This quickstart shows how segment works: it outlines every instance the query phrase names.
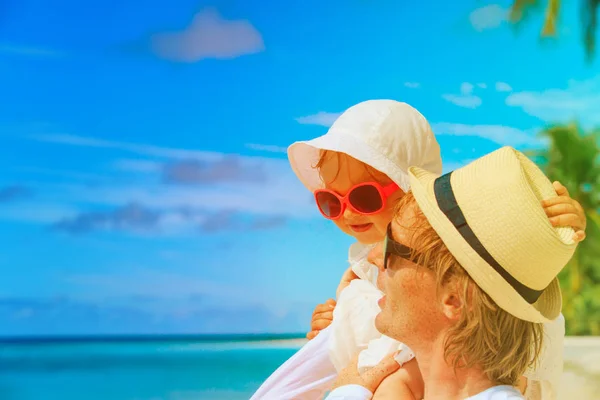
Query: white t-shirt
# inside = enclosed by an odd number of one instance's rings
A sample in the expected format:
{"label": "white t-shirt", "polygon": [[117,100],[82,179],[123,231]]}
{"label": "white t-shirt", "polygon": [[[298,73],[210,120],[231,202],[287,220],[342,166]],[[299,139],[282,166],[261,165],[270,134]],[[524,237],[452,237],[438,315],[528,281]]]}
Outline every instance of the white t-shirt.
{"label": "white t-shirt", "polygon": [[490,388],[474,396],[472,396],[464,400],[521,400],[525,399],[521,393],[514,387],[506,385],[501,385]]}
{"label": "white t-shirt", "polygon": [[[501,385],[503,386],[496,386],[486,390],[474,396],[469,397],[463,400],[523,400],[525,399],[517,389],[511,386]],[[333,390],[325,400],[371,400],[373,395],[368,389],[358,385],[346,385]]]}

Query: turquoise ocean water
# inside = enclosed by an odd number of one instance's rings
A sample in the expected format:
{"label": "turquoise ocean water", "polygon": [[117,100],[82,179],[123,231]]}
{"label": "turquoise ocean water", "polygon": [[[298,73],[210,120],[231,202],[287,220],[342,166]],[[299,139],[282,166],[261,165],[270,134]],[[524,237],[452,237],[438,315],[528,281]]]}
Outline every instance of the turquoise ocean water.
{"label": "turquoise ocean water", "polygon": [[110,338],[46,340],[15,340],[0,342],[0,400],[190,400],[194,399],[227,400],[248,399],[264,379],[299,348],[298,344],[280,340],[290,336],[251,337],[237,336],[214,336],[210,337],[154,338],[134,338],[122,339]]}

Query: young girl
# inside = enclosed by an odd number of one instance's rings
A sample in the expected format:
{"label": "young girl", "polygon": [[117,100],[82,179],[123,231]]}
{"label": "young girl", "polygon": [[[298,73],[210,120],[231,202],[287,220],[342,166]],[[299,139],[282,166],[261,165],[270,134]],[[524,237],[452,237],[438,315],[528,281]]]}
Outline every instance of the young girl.
{"label": "young girl", "polygon": [[[377,270],[365,260],[372,245],[384,239],[386,226],[391,221],[394,204],[409,190],[407,170],[409,166],[417,166],[435,173],[441,174],[440,149],[428,123],[418,111],[406,104],[390,100],[372,100],[355,105],[344,112],[325,135],[308,142],[299,142],[290,146],[288,153],[293,170],[306,187],[314,193],[317,205],[324,217],[332,220],[341,230],[358,240],[349,250],[350,267],[344,275],[336,293],[337,303],[331,300],[315,309],[308,343],[269,377],[251,399],[320,399],[331,386],[338,373],[359,352],[358,367],[362,369],[375,365],[388,353],[398,350],[397,361],[404,366],[380,386],[374,398],[422,398],[423,389],[419,370],[410,350],[397,341],[379,334],[373,323],[379,309],[377,302],[382,294],[377,287]],[[552,399],[557,395],[555,387],[562,371],[562,342],[564,335],[564,319],[559,319],[545,327],[546,340],[541,361],[538,366],[527,373],[523,388],[528,399]],[[585,219],[578,204],[568,197],[565,189],[557,184],[558,197],[546,205],[547,213],[555,225],[570,225],[577,231],[576,240],[584,239]]]}

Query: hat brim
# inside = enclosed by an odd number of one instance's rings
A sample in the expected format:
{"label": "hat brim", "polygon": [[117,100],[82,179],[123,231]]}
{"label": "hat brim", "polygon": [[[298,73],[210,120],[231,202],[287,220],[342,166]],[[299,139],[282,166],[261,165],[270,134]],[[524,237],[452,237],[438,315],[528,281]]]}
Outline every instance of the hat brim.
{"label": "hat brim", "polygon": [[308,141],[300,141],[294,143],[288,147],[288,156],[291,167],[302,183],[312,192],[323,187],[323,183],[320,177],[319,172],[315,167],[319,160],[321,150],[325,150],[338,152],[346,154],[368,165],[385,174],[405,192],[409,190],[409,181],[408,174],[397,165],[363,141],[359,140],[351,135],[333,135],[330,133]]}
{"label": "hat brim", "polygon": [[[435,198],[434,189],[434,181],[440,176],[416,167],[410,167],[409,172],[409,178],[412,192],[421,210],[449,250],[469,275],[482,290],[491,297],[498,306],[515,317],[531,322],[542,323],[550,322],[559,316],[562,308],[562,297],[558,280],[556,277],[543,292],[537,301],[531,304],[521,297],[509,283],[471,247],[440,209]],[[495,229],[491,225],[489,229]]]}

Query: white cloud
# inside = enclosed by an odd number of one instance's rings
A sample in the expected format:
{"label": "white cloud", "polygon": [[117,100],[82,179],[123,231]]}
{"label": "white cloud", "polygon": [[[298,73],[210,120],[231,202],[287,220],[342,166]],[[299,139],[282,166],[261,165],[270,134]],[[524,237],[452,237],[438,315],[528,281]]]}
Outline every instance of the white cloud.
{"label": "white cloud", "polygon": [[[211,308],[215,306],[224,310],[232,306],[254,306],[259,305],[278,315],[285,315],[295,305],[288,299],[281,299],[277,302],[272,301],[272,292],[256,290],[256,287],[233,282],[231,279],[224,281],[209,280],[200,275],[189,272],[185,274],[174,272],[152,269],[135,265],[127,265],[121,271],[91,274],[76,274],[63,276],[64,286],[69,287],[71,293],[82,299],[96,300],[101,299],[103,304],[119,303],[125,300],[134,301],[140,308],[159,313],[172,313],[174,309],[193,311],[207,307]],[[229,270],[234,270],[238,267],[234,266]]]}
{"label": "white cloud", "polygon": [[83,147],[88,147],[103,148],[119,150],[147,156],[164,158],[185,159],[197,159],[214,160],[222,157],[222,153],[196,150],[192,150],[176,148],[162,147],[153,145],[114,141],[82,136],[65,134],[41,134],[37,135],[32,135],[31,138],[38,141],[52,143]]}
{"label": "white cloud", "polygon": [[36,202],[35,204],[25,207],[21,204],[16,205],[6,205],[0,208],[0,220],[31,224],[50,224],[55,222],[66,215],[73,215],[77,211],[75,207],[63,204],[45,203]]}
{"label": "white cloud", "polygon": [[17,55],[35,57],[60,57],[64,55],[63,53],[54,50],[37,47],[18,45],[6,43],[0,43],[0,53],[12,54]]}
{"label": "white cloud", "polygon": [[508,84],[504,82],[497,82],[495,85],[496,91],[501,92],[510,92],[513,90],[511,86]]}
{"label": "white cloud", "polygon": [[474,29],[479,32],[500,27],[507,19],[508,15],[508,10],[497,4],[492,4],[477,9],[471,12],[469,16],[469,20]]}
{"label": "white cloud", "polygon": [[273,145],[271,145],[257,144],[249,143],[245,145],[245,146],[250,149],[258,151],[262,151],[274,153],[287,153],[287,148],[285,147]]}
{"label": "white cloud", "polygon": [[[238,212],[269,216],[284,216],[296,218],[315,217],[315,208],[310,199],[310,194],[297,180],[286,161],[282,159],[280,163],[274,163],[267,168],[272,178],[265,184],[240,183],[235,185],[206,185],[166,186],[159,183],[95,187],[80,187],[63,194],[73,201],[94,206],[107,206],[118,207],[131,202],[141,204],[152,209],[167,210],[201,210],[206,212],[215,213],[222,211],[234,210]],[[192,222],[188,217],[184,218],[177,211],[169,221],[176,227]]]}
{"label": "white cloud", "polygon": [[420,87],[420,83],[416,82],[406,82],[405,81],[404,86],[408,88],[415,89]]}
{"label": "white cloud", "polygon": [[474,109],[478,107],[483,103],[480,97],[473,95],[463,95],[445,94],[441,97],[453,104],[460,107]]}
{"label": "white cloud", "polygon": [[537,138],[534,131],[525,131],[512,127],[500,125],[471,125],[456,123],[439,122],[431,125],[433,130],[436,135],[472,136],[474,136],[488,139],[502,145],[509,145],[515,147],[534,145],[540,144],[540,139]]}
{"label": "white cloud", "polygon": [[158,298],[183,299],[193,296],[214,296],[227,298],[231,296],[236,298],[245,296],[247,292],[240,287],[236,287],[176,273],[133,267],[121,273],[73,275],[65,277],[65,282],[82,287],[84,293],[88,295],[98,294],[110,297],[130,297],[134,296]]}
{"label": "white cloud", "polygon": [[[106,149],[117,150],[147,157],[140,159],[118,159],[110,164],[110,168],[134,173],[126,179],[112,179],[89,186],[86,181],[69,184],[46,184],[36,197],[36,210],[45,210],[49,212],[33,212],[31,207],[16,214],[14,209],[1,210],[0,219],[5,219],[47,223],[76,217],[82,213],[107,212],[118,210],[127,204],[136,204],[160,214],[158,230],[164,234],[184,233],[196,230],[204,215],[222,212],[233,212],[257,216],[291,218],[311,218],[318,215],[308,192],[298,180],[285,159],[259,156],[242,156],[231,154],[165,147],[145,144],[113,141],[73,135],[36,135],[32,139],[60,145],[81,147],[96,151]],[[222,180],[218,174],[206,181],[186,184],[165,181],[165,169],[172,164],[195,162],[198,168],[207,173],[213,168],[226,168]],[[231,181],[232,165],[257,178]],[[191,210],[194,215],[186,215],[187,210]]]}
{"label": "white cloud", "polygon": [[451,103],[455,105],[460,107],[474,109],[478,107],[482,104],[482,100],[480,97],[473,94],[474,85],[468,82],[463,82],[460,87],[460,94],[443,94],[442,98]]}
{"label": "white cloud", "polygon": [[131,159],[124,159],[122,160],[118,160],[113,163],[113,165],[116,169],[124,171],[143,173],[156,173],[162,171],[163,164],[159,162],[154,161]]}
{"label": "white cloud", "polygon": [[318,125],[328,127],[330,127],[341,114],[342,113],[335,113],[325,112],[321,111],[316,114],[302,117],[296,118],[296,121],[301,124]]}
{"label": "white cloud", "polygon": [[191,24],[184,31],[159,33],[152,36],[151,41],[152,49],[159,57],[178,62],[196,62],[206,58],[229,59],[245,55],[254,54],[264,50],[265,46],[261,35],[251,23],[245,20],[224,20],[215,8],[206,8],[195,16]]}
{"label": "white cloud", "polygon": [[571,120],[577,120],[587,127],[591,127],[600,124],[600,74],[594,78],[584,81],[569,80],[566,88],[558,89],[554,88],[541,91],[532,91],[514,92],[509,95],[506,100],[507,105],[521,108],[525,112],[546,122],[553,123],[567,122]]}
{"label": "white cloud", "polygon": [[460,87],[460,91],[462,95],[467,95],[472,94],[472,93],[474,89],[474,85],[468,82],[463,82]]}

